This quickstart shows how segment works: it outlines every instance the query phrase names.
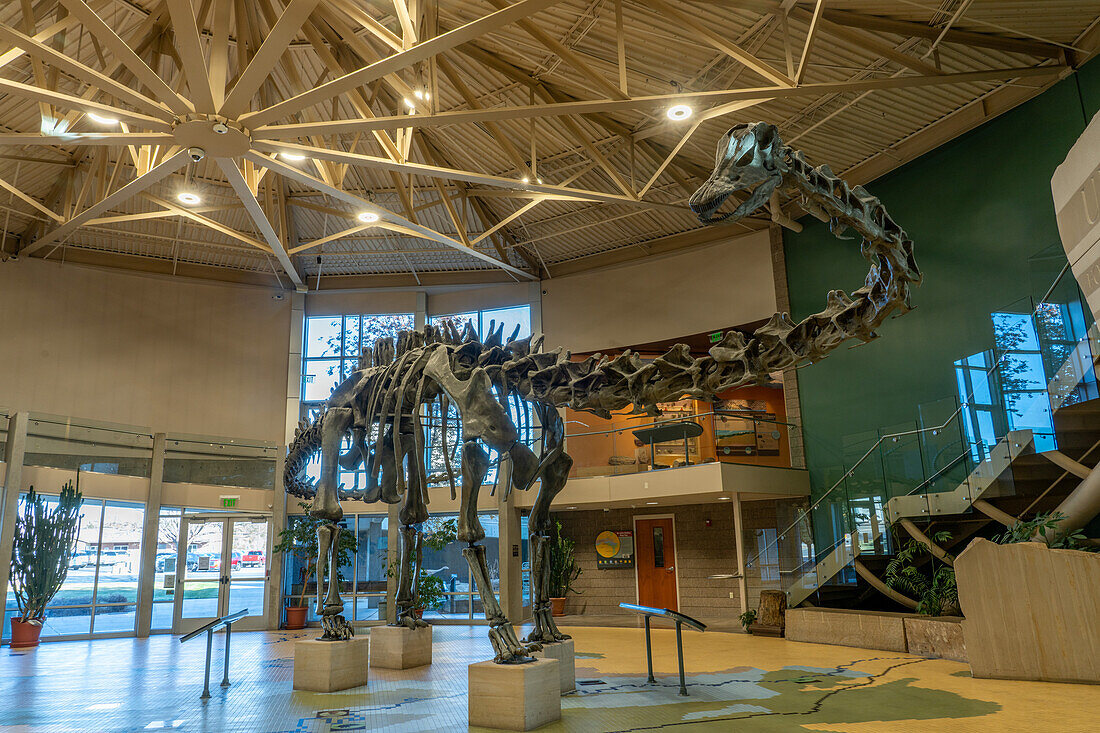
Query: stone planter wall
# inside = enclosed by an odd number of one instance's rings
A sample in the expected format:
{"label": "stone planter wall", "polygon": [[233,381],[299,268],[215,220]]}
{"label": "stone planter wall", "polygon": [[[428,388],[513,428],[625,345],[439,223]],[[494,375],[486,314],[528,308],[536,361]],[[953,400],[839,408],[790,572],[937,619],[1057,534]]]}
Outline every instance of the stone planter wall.
{"label": "stone planter wall", "polygon": [[786,638],[791,641],[831,644],[909,653],[921,656],[967,661],[959,617],[931,617],[914,614],[818,608],[793,608],[786,611]]}

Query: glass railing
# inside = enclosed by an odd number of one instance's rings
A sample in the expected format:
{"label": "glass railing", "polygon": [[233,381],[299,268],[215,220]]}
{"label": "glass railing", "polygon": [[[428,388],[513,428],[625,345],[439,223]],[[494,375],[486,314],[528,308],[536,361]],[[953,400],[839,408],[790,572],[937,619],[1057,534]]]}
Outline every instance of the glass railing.
{"label": "glass railing", "polygon": [[146,429],[59,416],[31,413],[28,421],[24,465],[55,468],[81,472],[121,475],[148,478],[151,472],[153,435]]}
{"label": "glass railing", "polygon": [[[763,411],[710,409],[712,403],[684,399],[675,405],[691,404],[680,409],[664,409],[657,419],[644,415],[630,415],[625,411],[615,414],[608,420],[568,409],[566,424],[566,448],[574,462],[570,477],[575,478],[624,474],[716,462],[785,467],[791,467],[791,424]],[[650,442],[645,432],[668,427],[672,433],[681,432],[675,438]]]}
{"label": "glass railing", "polygon": [[166,441],[164,482],[198,484],[265,489],[274,489],[276,461],[278,449],[273,443],[224,439],[216,440],[195,436],[168,434]]}
{"label": "glass railing", "polygon": [[[988,486],[990,466],[1003,464],[1008,447],[1005,439],[1011,431],[1030,431],[1035,451],[1052,450],[1059,446],[1054,411],[1099,396],[1095,368],[1100,351],[1100,334],[1082,305],[1084,301],[1066,265],[1039,299],[1025,298],[993,314],[994,348],[954,362],[959,394],[918,405],[914,421],[843,437],[840,456],[832,449],[832,465],[821,471],[826,489],[790,522],[777,524],[776,540],[749,554],[748,569],[771,561],[785,536],[813,520],[813,555],[817,562],[843,555],[835,550],[845,546],[853,554],[894,552],[885,507],[892,498],[906,496],[932,497],[960,490],[966,506]],[[835,582],[855,582],[850,566],[838,574],[824,563]],[[998,481],[998,493],[1012,492],[1010,471]],[[816,579],[806,576],[797,582],[816,588]],[[813,435],[802,435],[813,450]]]}

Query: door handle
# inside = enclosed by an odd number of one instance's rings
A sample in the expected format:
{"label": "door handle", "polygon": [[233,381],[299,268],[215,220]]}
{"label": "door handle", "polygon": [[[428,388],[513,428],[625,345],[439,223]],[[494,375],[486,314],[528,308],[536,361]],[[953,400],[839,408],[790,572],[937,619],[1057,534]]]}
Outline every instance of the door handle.
{"label": "door handle", "polygon": [[674,572],[674,566],[670,566],[666,568],[667,572]]}

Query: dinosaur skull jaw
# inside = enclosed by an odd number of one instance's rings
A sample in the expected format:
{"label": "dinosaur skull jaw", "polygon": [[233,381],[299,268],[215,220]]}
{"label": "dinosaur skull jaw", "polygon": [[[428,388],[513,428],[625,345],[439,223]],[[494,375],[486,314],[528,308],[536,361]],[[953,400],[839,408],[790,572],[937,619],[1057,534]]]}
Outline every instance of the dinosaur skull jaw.
{"label": "dinosaur skull jaw", "polygon": [[[737,125],[724,135],[718,144],[715,167],[710,177],[689,199],[688,205],[703,223],[715,223],[730,218],[739,219],[752,213],[763,205],[781,180],[781,174],[775,167],[775,161],[768,155],[775,139],[766,126],[759,123],[752,125]],[[749,191],[749,196],[733,212],[719,216],[717,212],[727,198],[738,191]]]}

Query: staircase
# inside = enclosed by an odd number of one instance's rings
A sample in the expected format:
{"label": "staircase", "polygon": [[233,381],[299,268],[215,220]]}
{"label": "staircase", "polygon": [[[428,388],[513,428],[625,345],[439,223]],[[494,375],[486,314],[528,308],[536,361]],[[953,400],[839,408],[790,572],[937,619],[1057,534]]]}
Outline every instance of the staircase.
{"label": "staircase", "polygon": [[948,529],[960,548],[973,534],[999,532],[1015,523],[1017,517],[1053,510],[1097,464],[1100,453],[1100,401],[1096,394],[1094,373],[1100,351],[1095,348],[1097,331],[1095,326],[1073,351],[1047,387],[1058,450],[1035,451],[1036,439],[1031,430],[1010,430],[955,488],[945,491],[920,491],[931,482],[926,481],[908,494],[892,497],[883,506],[882,516],[871,517],[871,533],[863,532],[863,546],[873,545],[874,550],[861,551],[851,532],[841,537],[810,570],[798,576],[786,590],[789,606],[797,606],[816,594],[816,601],[830,604],[830,599],[849,600],[856,588],[850,584],[830,584],[845,568],[852,566],[865,583],[889,596],[893,592],[880,581],[872,568],[881,569],[889,557],[875,552],[885,545],[883,535],[889,525],[898,525],[923,542],[934,531]]}

